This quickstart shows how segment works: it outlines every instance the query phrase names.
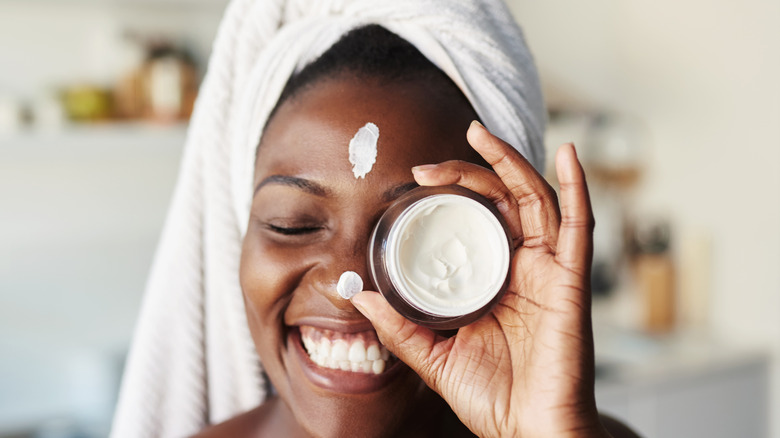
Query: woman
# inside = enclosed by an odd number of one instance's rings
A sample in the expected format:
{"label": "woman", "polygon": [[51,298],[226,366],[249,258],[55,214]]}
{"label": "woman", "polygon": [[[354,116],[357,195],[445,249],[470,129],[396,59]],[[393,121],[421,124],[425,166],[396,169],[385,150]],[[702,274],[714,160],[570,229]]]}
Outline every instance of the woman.
{"label": "woman", "polygon": [[[190,336],[192,361],[206,362],[205,369],[183,364],[184,376],[169,371],[154,396],[165,400],[152,420],[142,418],[134,436],[187,434],[200,417],[227,421],[203,431],[201,436],[477,436],[607,436],[608,432],[600,420],[593,396],[593,351],[589,315],[589,278],[592,220],[584,177],[571,144],[562,147],[556,157],[562,200],[560,212],[554,192],[520,153],[476,122],[480,115],[462,89],[407,41],[381,26],[358,25],[289,79],[265,118],[262,106],[250,100],[234,123],[264,123],[258,147],[253,146],[251,191],[238,184],[227,185],[238,205],[235,214],[241,246],[239,267],[220,260],[221,269],[205,269],[198,280],[207,282],[237,274],[246,315],[222,323],[245,323],[272,389],[268,395],[260,385],[243,387],[260,399],[250,411],[209,412],[229,404],[215,402],[223,392],[209,379],[226,361],[198,352],[230,342],[209,332],[209,311],[219,299],[206,295],[204,303],[180,303],[206,309],[204,337]],[[516,247],[509,291],[490,315],[448,337],[417,326],[396,314],[378,294],[366,290],[347,302],[338,296],[334,287],[342,271],[356,271],[367,281],[365,250],[370,229],[394,198],[417,185],[459,184],[491,198],[508,221]],[[312,335],[348,341],[358,337],[365,343],[380,343],[394,354],[372,370],[337,370],[314,364],[301,338]],[[365,178],[355,179],[347,155],[348,140],[368,121],[380,127],[377,161]],[[129,433],[132,397],[124,395],[114,434]],[[526,153],[533,158],[534,134],[534,113],[514,122],[527,127]],[[206,268],[219,243],[206,236],[203,249]],[[128,375],[123,388],[125,395],[140,385],[137,371]],[[213,208],[202,216],[205,222],[216,222],[225,212]],[[246,164],[234,158],[229,177],[236,178]],[[185,416],[169,400],[180,393],[184,399]],[[171,272],[154,271],[151,282],[159,282]],[[145,315],[163,307],[145,302]],[[242,199],[252,199],[245,214],[241,209]],[[136,351],[129,370],[139,369]],[[175,206],[168,227],[177,221]],[[524,104],[534,107],[533,93]],[[214,194],[216,202],[230,193]],[[164,240],[159,258],[166,258]]]}

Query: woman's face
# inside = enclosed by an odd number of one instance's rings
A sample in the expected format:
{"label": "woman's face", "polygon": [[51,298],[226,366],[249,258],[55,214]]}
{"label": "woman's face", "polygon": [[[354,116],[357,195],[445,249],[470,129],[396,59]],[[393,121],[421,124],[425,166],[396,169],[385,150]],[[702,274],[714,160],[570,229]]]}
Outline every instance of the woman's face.
{"label": "woman's face", "polygon": [[[375,436],[400,432],[414,415],[425,415],[419,405],[434,396],[415,373],[395,358],[382,362],[382,347],[376,359],[378,343],[373,327],[350,303],[337,295],[336,285],[342,272],[355,271],[363,278],[366,290],[374,290],[367,269],[367,243],[374,224],[395,198],[415,186],[411,166],[454,159],[473,161],[475,154],[464,138],[470,121],[476,117],[469,105],[420,81],[391,84],[345,77],[321,80],[282,104],[268,125],[258,151],[251,215],[242,251],[240,277],[251,334],[268,376],[295,418],[308,433],[329,436]],[[379,127],[377,162],[363,180],[354,177],[348,157],[348,144],[356,132],[370,121]],[[347,360],[334,350],[346,350]]]}

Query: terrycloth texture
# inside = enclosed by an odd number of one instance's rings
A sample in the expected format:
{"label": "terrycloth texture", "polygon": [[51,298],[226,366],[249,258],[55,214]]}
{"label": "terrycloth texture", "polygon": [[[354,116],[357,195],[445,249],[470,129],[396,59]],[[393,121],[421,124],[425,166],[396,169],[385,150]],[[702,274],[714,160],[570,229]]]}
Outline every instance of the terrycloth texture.
{"label": "terrycloth texture", "polygon": [[255,151],[266,119],[291,74],[316,58],[349,29],[376,22],[408,40],[455,81],[464,92],[487,127],[520,150],[538,168],[542,168],[544,111],[536,70],[521,33],[501,0],[287,0],[232,0],[227,10],[216,39],[207,75],[191,122],[176,190],[150,276],[124,378],[112,434],[116,438],[179,437],[193,434],[208,424],[220,422],[261,403],[267,395],[267,385],[248,330],[238,278],[241,243],[248,221]]}

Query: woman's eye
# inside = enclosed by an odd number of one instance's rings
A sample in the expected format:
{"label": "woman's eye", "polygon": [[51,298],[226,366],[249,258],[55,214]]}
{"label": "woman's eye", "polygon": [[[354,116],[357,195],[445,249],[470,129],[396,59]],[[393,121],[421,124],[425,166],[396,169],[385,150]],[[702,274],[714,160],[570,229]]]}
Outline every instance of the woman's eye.
{"label": "woman's eye", "polygon": [[270,224],[266,224],[267,228],[273,232],[284,235],[301,235],[314,233],[323,229],[323,227],[319,226],[286,227]]}

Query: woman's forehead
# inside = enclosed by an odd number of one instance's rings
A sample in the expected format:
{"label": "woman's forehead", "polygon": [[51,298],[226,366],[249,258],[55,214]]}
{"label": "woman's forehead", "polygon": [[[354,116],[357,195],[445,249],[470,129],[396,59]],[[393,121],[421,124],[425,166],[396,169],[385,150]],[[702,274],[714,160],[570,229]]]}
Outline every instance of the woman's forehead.
{"label": "woman's forehead", "polygon": [[473,110],[466,104],[455,108],[451,99],[443,98],[420,82],[384,83],[377,81],[359,81],[343,79],[333,79],[318,82],[292,99],[282,104],[266,128],[258,153],[257,176],[284,169],[288,171],[326,169],[352,171],[349,156],[349,144],[359,131],[370,124],[377,128],[376,149],[376,162],[370,173],[385,173],[399,170],[407,172],[411,166],[450,159],[468,159],[473,153],[465,140],[465,131],[473,117]]}

